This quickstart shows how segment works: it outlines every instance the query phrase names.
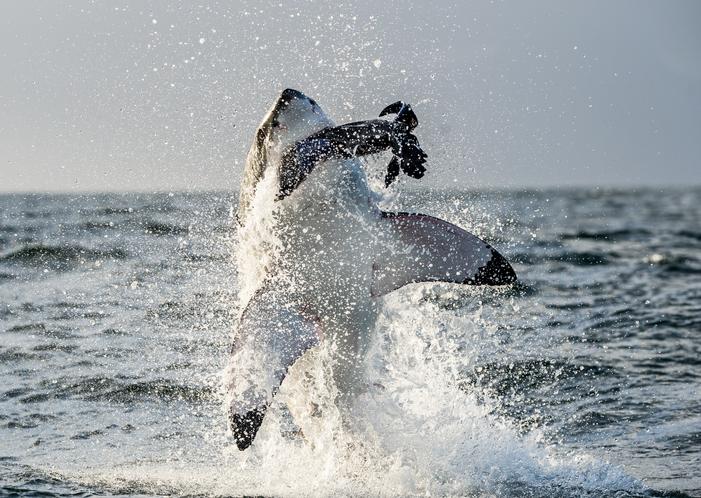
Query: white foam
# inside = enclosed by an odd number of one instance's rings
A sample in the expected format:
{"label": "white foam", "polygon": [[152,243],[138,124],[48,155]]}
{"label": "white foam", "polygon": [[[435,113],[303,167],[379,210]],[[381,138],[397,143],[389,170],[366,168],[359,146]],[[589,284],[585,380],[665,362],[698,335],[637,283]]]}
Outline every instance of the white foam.
{"label": "white foam", "polygon": [[[279,401],[272,408],[252,448],[240,453],[224,430],[224,413],[211,413],[211,419],[204,422],[201,436],[171,442],[179,448],[176,455],[153,446],[151,458],[120,464],[111,458],[111,465],[79,472],[71,477],[92,484],[106,485],[111,489],[158,493],[227,495],[324,496],[418,496],[511,495],[517,492],[574,495],[586,492],[643,492],[644,486],[617,467],[583,453],[566,452],[548,444],[539,428],[522,436],[510,422],[493,413],[495,408],[485,394],[458,389],[457,372],[483,352],[462,347],[490,333],[479,326],[481,308],[460,315],[422,302],[426,286],[415,286],[389,296],[377,327],[378,334],[368,358],[367,374],[370,387],[352,406],[352,424],[344,423],[334,410],[324,410],[318,424],[322,430],[302,436],[289,437],[290,422]],[[330,377],[319,361],[315,374],[314,396],[333,398],[326,381]]]}

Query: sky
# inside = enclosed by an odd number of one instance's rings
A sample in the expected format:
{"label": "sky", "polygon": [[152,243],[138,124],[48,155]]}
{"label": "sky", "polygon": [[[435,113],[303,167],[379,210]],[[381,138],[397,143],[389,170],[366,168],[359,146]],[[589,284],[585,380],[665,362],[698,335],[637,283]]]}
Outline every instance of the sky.
{"label": "sky", "polygon": [[[339,123],[376,117],[384,106],[399,99],[412,103],[421,123],[416,133],[429,156],[428,173],[422,182],[405,179],[405,185],[468,188],[562,187],[584,185],[621,186],[701,185],[701,2],[632,0],[607,1],[395,1],[360,0],[351,2],[282,1],[192,2],[144,1],[7,1],[0,3],[0,191],[231,190],[238,187],[245,156],[259,122],[280,91],[291,86],[313,97]],[[378,159],[367,168],[383,169]]]}

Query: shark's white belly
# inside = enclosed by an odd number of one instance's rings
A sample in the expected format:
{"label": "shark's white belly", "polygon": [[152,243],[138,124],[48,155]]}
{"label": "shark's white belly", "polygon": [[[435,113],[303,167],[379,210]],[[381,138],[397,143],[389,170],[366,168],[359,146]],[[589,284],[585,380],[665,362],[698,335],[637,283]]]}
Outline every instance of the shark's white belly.
{"label": "shark's white belly", "polygon": [[290,197],[282,201],[278,215],[282,248],[280,267],[288,277],[294,298],[298,300],[304,313],[317,322],[324,341],[333,343],[334,355],[334,377],[342,392],[354,392],[362,381],[357,378],[362,358],[369,341],[369,335],[374,326],[377,312],[377,301],[371,295],[373,256],[373,249],[380,234],[376,223],[381,214],[375,203],[360,164],[357,160],[334,160],[319,165]]}

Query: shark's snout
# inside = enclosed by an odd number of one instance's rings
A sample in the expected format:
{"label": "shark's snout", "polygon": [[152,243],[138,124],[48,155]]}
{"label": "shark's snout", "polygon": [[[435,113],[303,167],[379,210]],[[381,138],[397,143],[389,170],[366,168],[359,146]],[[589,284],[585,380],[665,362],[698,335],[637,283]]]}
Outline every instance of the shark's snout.
{"label": "shark's snout", "polygon": [[301,92],[291,88],[287,88],[281,92],[272,111],[269,115],[269,123],[272,123],[274,128],[283,118],[283,114],[288,116],[306,112],[313,112],[316,105],[314,101]]}
{"label": "shark's snout", "polygon": [[283,90],[280,97],[282,100],[289,101],[296,99],[307,99],[306,95],[299,91],[294,89],[288,88]]}

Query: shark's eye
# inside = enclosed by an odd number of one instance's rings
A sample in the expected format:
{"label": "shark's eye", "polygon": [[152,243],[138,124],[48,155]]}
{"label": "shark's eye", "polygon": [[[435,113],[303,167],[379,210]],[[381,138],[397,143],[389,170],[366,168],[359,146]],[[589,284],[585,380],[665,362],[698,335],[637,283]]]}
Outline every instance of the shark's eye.
{"label": "shark's eye", "polygon": [[280,122],[277,120],[273,120],[271,123],[271,127],[274,128],[276,128],[280,126]]}
{"label": "shark's eye", "polygon": [[310,104],[314,107],[317,107],[317,104],[315,100],[310,98],[309,100]]}

